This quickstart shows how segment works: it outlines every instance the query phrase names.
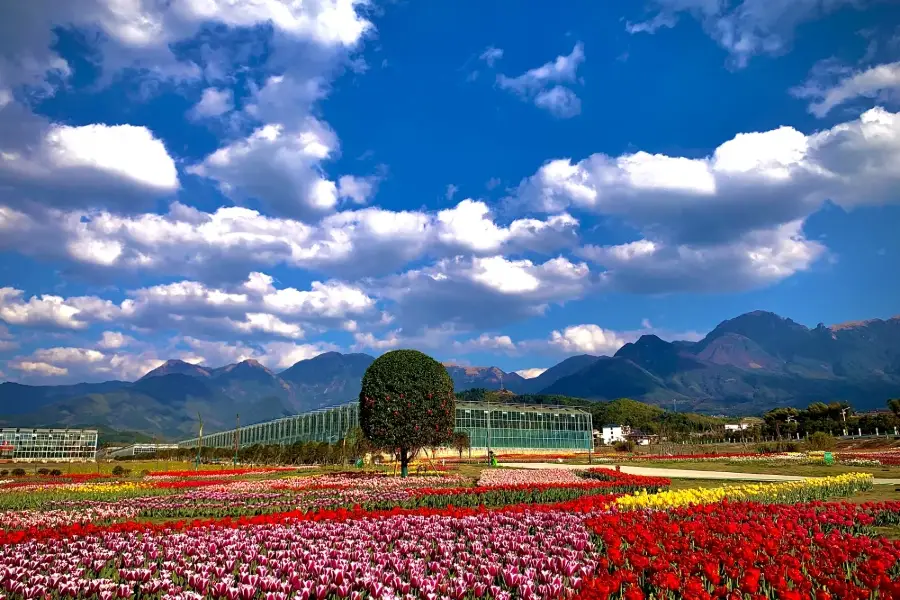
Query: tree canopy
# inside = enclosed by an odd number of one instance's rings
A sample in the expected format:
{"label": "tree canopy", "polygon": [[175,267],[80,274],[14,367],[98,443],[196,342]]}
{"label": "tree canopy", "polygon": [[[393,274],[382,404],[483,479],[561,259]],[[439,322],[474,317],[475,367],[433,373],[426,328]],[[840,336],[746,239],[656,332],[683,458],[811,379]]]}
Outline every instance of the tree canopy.
{"label": "tree canopy", "polygon": [[359,399],[360,426],[368,439],[381,448],[398,451],[403,475],[407,473],[409,460],[419,448],[440,446],[452,440],[455,421],[455,399],[452,380],[444,366],[431,357],[415,350],[395,350],[382,355],[369,366],[363,377]]}

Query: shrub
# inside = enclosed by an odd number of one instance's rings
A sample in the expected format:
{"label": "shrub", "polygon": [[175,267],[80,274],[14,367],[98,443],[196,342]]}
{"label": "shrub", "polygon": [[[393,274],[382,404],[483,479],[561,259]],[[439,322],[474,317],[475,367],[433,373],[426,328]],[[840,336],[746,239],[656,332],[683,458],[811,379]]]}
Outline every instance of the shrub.
{"label": "shrub", "polygon": [[13,477],[22,477],[26,475],[25,469],[21,468],[14,468],[11,473]]}
{"label": "shrub", "polygon": [[793,441],[781,441],[777,442],[760,443],[755,446],[756,452],[762,454],[785,452],[798,452],[802,449],[800,443]]}
{"label": "shrub", "polygon": [[49,475],[50,471],[49,469],[45,468],[41,468],[37,470],[37,474],[42,476],[46,476]]}
{"label": "shrub", "polygon": [[59,469],[52,469],[49,474],[54,477],[58,477],[62,475],[62,471]]}
{"label": "shrub", "polygon": [[120,465],[118,465],[112,469],[112,475],[113,475],[117,477],[121,477],[125,475],[126,473],[126,469]]}
{"label": "shrub", "polygon": [[393,451],[398,449],[402,475],[406,477],[411,456],[420,448],[441,446],[450,441],[454,432],[455,416],[455,398],[452,381],[445,367],[433,358],[415,350],[395,350],[378,357],[368,368],[363,378],[359,397],[360,425],[366,437],[375,445]]}
{"label": "shrub", "polygon": [[631,440],[623,440],[614,443],[614,449],[618,452],[633,452],[636,446],[635,442]]}
{"label": "shrub", "polygon": [[834,436],[826,432],[818,431],[809,436],[807,443],[808,448],[812,450],[833,450],[837,445],[837,441]]}
{"label": "shrub", "polygon": [[9,471],[6,469],[2,469],[4,470],[0,470],[0,477],[4,477],[8,475],[9,475]]}

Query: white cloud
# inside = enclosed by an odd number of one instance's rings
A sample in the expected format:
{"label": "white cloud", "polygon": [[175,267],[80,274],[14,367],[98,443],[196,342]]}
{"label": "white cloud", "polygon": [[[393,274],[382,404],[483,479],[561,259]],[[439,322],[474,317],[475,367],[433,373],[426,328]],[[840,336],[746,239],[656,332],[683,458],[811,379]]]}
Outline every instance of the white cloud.
{"label": "white cloud", "polygon": [[120,332],[110,331],[103,331],[101,340],[98,343],[98,347],[105,349],[118,349],[132,344],[136,341],[129,336],[125,335]]}
{"label": "white cloud", "polygon": [[679,13],[688,13],[701,23],[707,34],[730,54],[730,62],[739,68],[744,67],[752,56],[764,54],[769,55],[781,55],[789,50],[796,29],[803,24],[845,7],[862,7],[867,4],[867,0],[797,0],[790,2],[783,2],[767,0],[739,0],[735,2],[724,2],[720,0],[650,0],[646,3],[655,10],[655,14],[646,21],[639,23],[626,23],[626,29],[631,33],[654,33],[661,28],[675,27]]}
{"label": "white cloud", "polygon": [[612,355],[627,342],[616,334],[616,332],[610,331],[593,324],[584,324],[566,327],[563,331],[555,330],[551,332],[549,344],[565,353],[580,353],[596,355]]}
{"label": "white cloud", "polygon": [[442,257],[462,251],[488,254],[529,250],[545,252],[577,244],[578,221],[564,212],[544,219],[518,219],[503,227],[495,222],[485,202],[465,200],[453,208],[432,213],[417,211],[391,211],[374,207],[336,213],[311,226],[294,219],[268,217],[243,207],[223,207],[210,214],[176,203],[171,206],[168,215],[145,214],[136,216],[123,216],[105,212],[63,212],[51,210],[35,216],[0,204],[0,247],[34,256],[66,259],[89,271],[156,272],[217,280],[233,278],[237,274],[279,264],[347,275],[380,275],[426,256]]}
{"label": "white cloud", "polygon": [[207,88],[203,90],[201,98],[191,110],[189,116],[193,119],[201,119],[220,116],[234,109],[233,91],[228,89]]}
{"label": "white cloud", "polygon": [[900,61],[873,66],[863,71],[843,72],[840,80],[829,85],[818,81],[815,76],[800,87],[791,90],[792,94],[800,98],[812,98],[808,108],[809,112],[819,118],[824,118],[835,108],[862,98],[869,99],[876,99],[883,104],[900,102]]}
{"label": "white cloud", "polygon": [[360,177],[346,175],[339,177],[338,184],[338,194],[340,198],[349,199],[356,204],[366,204],[374,195],[376,191],[378,182],[378,178],[373,176],[369,177]]}
{"label": "white cloud", "polygon": [[22,360],[14,360],[9,363],[10,367],[16,370],[29,374],[33,374],[41,376],[54,377],[64,376],[68,375],[68,369],[54,366],[48,363]]}
{"label": "white cloud", "polygon": [[542,91],[537,94],[534,99],[534,103],[538,107],[546,110],[558,118],[570,118],[578,115],[581,111],[581,101],[573,91],[568,88],[558,85],[546,90]]}
{"label": "white cloud", "polygon": [[334,210],[338,201],[338,189],[336,184],[321,175],[318,164],[336,152],[338,144],[336,134],[324,123],[310,117],[301,128],[288,130],[282,125],[272,124],[259,128],[246,138],[222,147],[204,159],[203,163],[189,167],[188,172],[216,180],[222,192],[236,201],[255,199],[266,202],[270,209],[279,214],[300,217],[320,215]]}
{"label": "white cloud", "polygon": [[400,336],[400,332],[394,331],[381,338],[376,337],[372,332],[360,332],[354,333],[354,349],[359,350],[368,349],[381,350],[385,351],[399,347],[402,342]]}
{"label": "white cloud", "polygon": [[555,60],[549,62],[539,67],[534,68],[516,77],[510,77],[503,75],[498,75],[497,82],[500,87],[522,94],[536,93],[550,84],[575,82],[577,77],[577,69],[585,59],[583,45],[577,42],[570,54],[558,56]]}
{"label": "white cloud", "polygon": [[110,321],[121,315],[121,309],[110,301],[92,296],[65,298],[53,295],[32,296],[26,301],[22,290],[6,287],[0,289],[0,320],[12,325],[54,327],[77,330],[87,328],[91,322]]}
{"label": "white cloud", "polygon": [[[56,296],[34,296],[25,301],[23,291],[10,288],[0,288],[0,320],[13,325],[78,330],[84,330],[96,323],[115,321],[121,324],[158,331],[177,331],[186,335],[241,335],[265,338],[279,337],[298,339],[304,336],[303,324],[314,324],[318,326],[339,326],[350,317],[378,322],[380,318],[373,299],[358,287],[336,281],[313,282],[310,290],[301,290],[291,287],[276,289],[270,277],[261,273],[253,273],[244,284],[230,288],[215,288],[196,281],[182,281],[131,290],[120,304],[94,296],[67,298]],[[133,343],[132,339],[120,333],[106,331],[97,346],[104,349],[114,349]]]}
{"label": "white cloud", "polygon": [[529,368],[515,371],[515,373],[526,379],[532,379],[538,377],[548,370],[545,368]]}
{"label": "white cloud", "polygon": [[513,321],[543,314],[550,304],[559,304],[583,296],[591,286],[590,271],[585,263],[573,263],[563,257],[554,258],[541,264],[526,260],[510,260],[502,256],[493,256],[482,258],[459,257],[442,260],[430,267],[413,270],[372,283],[370,290],[382,299],[396,303],[397,324],[412,334],[426,327],[451,326],[460,331],[490,329]]}
{"label": "white cloud", "polygon": [[446,200],[452,201],[454,197],[458,191],[458,187],[453,184],[448,184],[446,189],[445,196]]}
{"label": "white cloud", "polygon": [[[162,143],[146,127],[127,125],[88,125],[84,126],[52,125],[44,130],[34,142],[19,146],[0,143],[3,159],[0,163],[0,183],[13,187],[18,192],[5,195],[10,201],[23,204],[39,199],[44,205],[69,206],[89,206],[108,202],[126,210],[133,210],[154,197],[172,194],[179,189],[178,173],[174,161]],[[22,141],[10,138],[10,144]]]}
{"label": "white cloud", "polygon": [[503,49],[492,47],[494,46],[490,46],[485,49],[479,57],[479,59],[485,62],[488,67],[493,67],[496,61],[500,60],[503,56],[504,52]]}
{"label": "white cloud", "polygon": [[72,347],[53,347],[38,349],[28,356],[18,357],[7,364],[19,372],[23,380],[40,384],[44,378],[64,378],[68,382],[97,381],[115,379],[128,381],[136,379],[164,362],[152,352],[140,352],[123,354],[101,352],[96,349]]}
{"label": "white cloud", "polygon": [[642,232],[643,238],[630,243],[600,248],[587,246],[582,255],[605,267],[604,281],[643,291],[736,289],[771,283],[808,268],[824,251],[822,245],[803,237],[802,222],[828,199],[846,208],[900,201],[900,168],[900,115],[876,108],[849,122],[807,136],[789,127],[758,133],[741,134],[719,146],[710,157],[693,159],[640,152],[613,157],[597,153],[577,163],[567,159],[549,161],[518,187],[517,200],[534,209],[555,212],[574,207],[621,218]]}
{"label": "white cloud", "polygon": [[[36,0],[13,10],[0,26],[0,85],[4,139],[0,146],[5,160],[0,168],[0,185],[13,182],[17,192],[11,202],[26,204],[41,191],[43,203],[118,207],[132,212],[140,206],[131,196],[169,194],[178,188],[177,170],[163,147],[144,127],[92,125],[80,127],[52,124],[11,100],[18,89],[50,95],[72,73],[68,64],[55,53],[55,30],[73,28],[84,32],[101,64],[101,84],[107,83],[124,70],[150,87],[161,80],[194,81],[205,75],[212,81],[222,81],[221,66],[207,56],[204,67],[176,60],[171,49],[202,31],[219,36],[224,29],[264,27],[274,30],[265,66],[273,75],[261,89],[255,89],[244,116],[256,121],[262,133],[283,127],[283,133],[261,140],[251,136],[224,147],[193,170],[212,178],[237,199],[254,197],[289,215],[332,210],[337,200],[336,184],[318,175],[319,162],[337,148],[336,138],[311,116],[312,104],[327,93],[329,80],[373,25],[356,11],[365,0],[327,0],[285,3],[280,0],[260,0],[238,7],[230,0],[173,3],[89,1],[73,3]],[[233,107],[233,98],[226,89],[209,88],[191,113],[195,118],[218,115]]]}
{"label": "white cloud", "polygon": [[579,41],[569,55],[560,55],[553,61],[532,69],[516,77],[509,77],[501,74],[496,77],[499,88],[508,90],[529,101],[533,101],[536,106],[543,109],[560,118],[567,118],[575,116],[581,112],[581,102],[572,90],[559,84],[564,83],[574,83],[577,79],[577,69],[585,59],[583,46]]}
{"label": "white cloud", "polygon": [[264,345],[264,354],[259,360],[271,369],[283,370],[302,360],[306,360],[330,351],[338,351],[338,347],[329,343],[305,344],[294,344],[283,342],[272,342]]}
{"label": "white cloud", "polygon": [[59,365],[71,365],[95,363],[104,359],[105,355],[97,350],[71,347],[55,347],[51,348],[41,349],[35,351],[32,356],[39,361]]}

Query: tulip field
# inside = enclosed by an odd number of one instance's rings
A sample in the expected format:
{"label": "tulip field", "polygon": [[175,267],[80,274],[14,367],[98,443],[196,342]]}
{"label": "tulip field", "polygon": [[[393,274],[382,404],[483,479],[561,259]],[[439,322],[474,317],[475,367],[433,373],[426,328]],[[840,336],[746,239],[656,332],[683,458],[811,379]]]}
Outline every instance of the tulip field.
{"label": "tulip field", "polygon": [[857,504],[833,501],[871,488],[872,475],[847,474],[801,481],[671,490],[669,479],[628,475],[601,467],[584,471],[485,468],[477,478],[455,474],[404,477],[358,472],[318,474],[274,469],[155,473],[129,479],[77,476],[0,482],[0,600],[128,599],[155,600],[305,600],[620,599],[900,598],[900,543],[879,534],[900,524],[900,502]]}

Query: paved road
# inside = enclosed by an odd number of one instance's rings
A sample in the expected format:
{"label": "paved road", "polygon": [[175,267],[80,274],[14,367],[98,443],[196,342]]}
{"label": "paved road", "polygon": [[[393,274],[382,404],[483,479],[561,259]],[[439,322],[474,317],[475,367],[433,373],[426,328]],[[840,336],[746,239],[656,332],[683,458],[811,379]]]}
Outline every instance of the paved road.
{"label": "paved road", "polygon": [[[766,481],[800,481],[806,477],[769,474],[762,474],[716,471],[708,471],[685,469],[646,467],[623,465],[621,471],[629,474],[673,478],[719,480]],[[504,463],[500,466],[507,467],[533,469],[553,469],[564,468],[578,470],[599,467],[615,470],[615,466],[602,464],[592,465],[581,465],[546,463]],[[900,485],[900,479],[876,478],[874,484]]]}

